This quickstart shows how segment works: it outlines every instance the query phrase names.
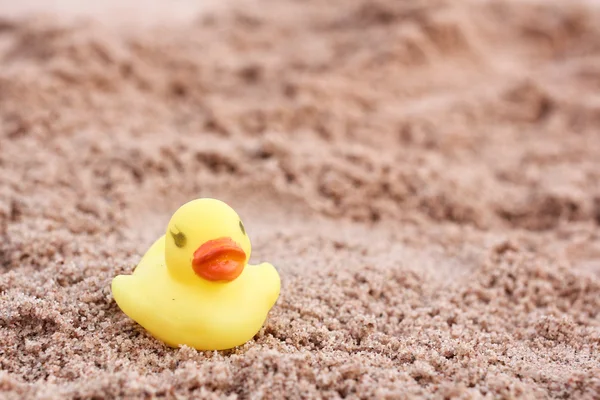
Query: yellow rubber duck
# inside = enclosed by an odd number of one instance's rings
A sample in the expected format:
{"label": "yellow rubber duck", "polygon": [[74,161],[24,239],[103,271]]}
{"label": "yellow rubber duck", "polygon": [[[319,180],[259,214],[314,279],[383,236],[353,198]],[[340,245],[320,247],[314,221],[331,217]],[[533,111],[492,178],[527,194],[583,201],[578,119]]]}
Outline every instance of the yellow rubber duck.
{"label": "yellow rubber duck", "polygon": [[184,344],[199,350],[221,350],[233,348],[248,341],[261,329],[269,311],[277,301],[280,290],[280,279],[276,270],[271,264],[247,265],[251,252],[251,244],[243,224],[235,211],[222,201],[209,198],[201,198],[186,203],[175,212],[169,221],[166,233],[155,242],[143,257],[131,275],[119,275],[112,280],[112,290],[115,301],[124,313],[142,326],[155,337],[173,348]]}

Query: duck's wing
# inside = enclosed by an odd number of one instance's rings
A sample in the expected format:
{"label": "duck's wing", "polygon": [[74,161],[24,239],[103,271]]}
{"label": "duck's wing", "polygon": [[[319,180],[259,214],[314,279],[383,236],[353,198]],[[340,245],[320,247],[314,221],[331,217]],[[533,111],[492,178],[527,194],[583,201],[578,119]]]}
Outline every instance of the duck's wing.
{"label": "duck's wing", "polygon": [[261,296],[266,302],[266,306],[270,309],[276,302],[279,296],[281,283],[279,274],[273,265],[269,263],[262,263],[258,265],[252,266],[255,283],[254,287],[257,287],[260,292]]}

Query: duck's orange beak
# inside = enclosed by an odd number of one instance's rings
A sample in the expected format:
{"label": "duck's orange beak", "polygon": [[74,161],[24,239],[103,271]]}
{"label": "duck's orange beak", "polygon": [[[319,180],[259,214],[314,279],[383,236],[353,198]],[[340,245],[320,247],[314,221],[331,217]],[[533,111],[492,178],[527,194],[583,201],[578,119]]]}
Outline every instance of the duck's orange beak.
{"label": "duck's orange beak", "polygon": [[226,237],[205,242],[195,251],[192,262],[192,266],[195,273],[202,278],[212,281],[231,281],[237,278],[243,271],[246,260],[246,255],[243,249],[230,238]]}

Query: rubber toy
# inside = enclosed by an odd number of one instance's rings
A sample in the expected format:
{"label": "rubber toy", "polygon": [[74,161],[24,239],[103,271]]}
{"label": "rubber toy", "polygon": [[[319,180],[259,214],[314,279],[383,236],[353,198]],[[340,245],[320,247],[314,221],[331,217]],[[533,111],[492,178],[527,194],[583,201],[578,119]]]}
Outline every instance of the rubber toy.
{"label": "rubber toy", "polygon": [[113,297],[122,311],[148,331],[151,335],[172,347],[187,345],[199,350],[225,350],[244,344],[258,332],[266,320],[268,313],[278,299],[280,290],[280,278],[275,268],[269,263],[254,265],[247,264],[251,254],[251,244],[242,222],[236,212],[222,201],[209,198],[200,198],[186,203],[175,212],[168,223],[166,234],[157,239],[140,261],[131,275],[118,275],[112,281]]}

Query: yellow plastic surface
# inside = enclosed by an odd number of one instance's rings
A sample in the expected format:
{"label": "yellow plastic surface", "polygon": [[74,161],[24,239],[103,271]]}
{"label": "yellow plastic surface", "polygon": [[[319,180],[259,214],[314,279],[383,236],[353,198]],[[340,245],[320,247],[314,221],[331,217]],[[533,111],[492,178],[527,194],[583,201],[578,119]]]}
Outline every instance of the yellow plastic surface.
{"label": "yellow plastic surface", "polygon": [[[269,263],[254,265],[247,264],[251,251],[251,245],[238,216],[228,205],[216,199],[202,198],[186,203],[175,212],[168,225],[167,232],[154,243],[143,257],[131,275],[119,275],[112,280],[112,290],[114,298],[123,312],[150,332],[153,336],[174,347],[184,344],[199,350],[220,350],[232,348],[248,341],[260,330],[266,319],[268,313],[278,299],[280,288],[280,278],[275,268]],[[222,237],[229,237],[246,252],[246,264],[241,275],[232,281],[226,282],[205,280],[193,272],[192,263],[194,251],[205,242]],[[185,245],[181,248],[176,246],[174,236],[178,231],[185,234]]]}

